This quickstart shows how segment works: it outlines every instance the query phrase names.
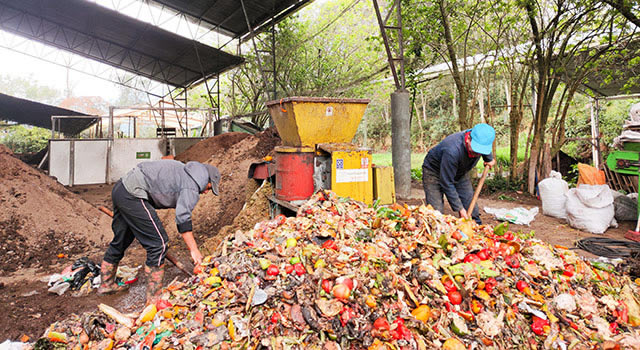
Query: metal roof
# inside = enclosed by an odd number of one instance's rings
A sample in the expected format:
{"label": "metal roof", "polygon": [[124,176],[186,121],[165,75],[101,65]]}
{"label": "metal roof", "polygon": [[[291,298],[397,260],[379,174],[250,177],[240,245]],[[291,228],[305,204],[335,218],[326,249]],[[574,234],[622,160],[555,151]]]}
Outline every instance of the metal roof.
{"label": "metal roof", "polygon": [[236,38],[244,35],[250,32],[247,23],[242,6],[243,2],[252,28],[257,32],[273,23],[276,23],[312,1],[313,0],[151,0],[158,3],[195,18],[196,20],[211,24],[220,33]]}
{"label": "metal roof", "polygon": [[[0,29],[122,69],[126,71],[177,87],[188,87],[202,81],[203,75],[208,78],[231,68],[243,62],[242,58],[164,30],[91,2],[80,0],[0,0]],[[193,1],[197,3],[206,1]]]}
{"label": "metal roof", "polygon": [[[88,116],[85,114],[70,110],[7,95],[0,93],[0,119],[12,121],[22,124],[26,124],[49,129],[52,127],[51,116]],[[70,135],[75,135],[95,123],[100,118],[91,119],[84,118],[80,119],[67,119],[61,120],[59,130],[65,134]]]}

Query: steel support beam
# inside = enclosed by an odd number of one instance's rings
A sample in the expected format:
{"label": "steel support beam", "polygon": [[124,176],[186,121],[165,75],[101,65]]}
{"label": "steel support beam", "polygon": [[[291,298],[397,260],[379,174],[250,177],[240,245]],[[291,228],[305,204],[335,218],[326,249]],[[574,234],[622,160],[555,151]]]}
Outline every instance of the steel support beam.
{"label": "steel support beam", "polygon": [[[394,170],[395,190],[398,198],[409,198],[411,190],[411,155],[410,132],[411,112],[410,95],[406,89],[406,84],[404,64],[402,28],[401,5],[400,0],[394,0],[384,19],[377,0],[372,0],[390,67],[394,80],[396,90],[391,96],[392,143],[392,162]],[[389,21],[395,12],[395,24],[390,26]]]}

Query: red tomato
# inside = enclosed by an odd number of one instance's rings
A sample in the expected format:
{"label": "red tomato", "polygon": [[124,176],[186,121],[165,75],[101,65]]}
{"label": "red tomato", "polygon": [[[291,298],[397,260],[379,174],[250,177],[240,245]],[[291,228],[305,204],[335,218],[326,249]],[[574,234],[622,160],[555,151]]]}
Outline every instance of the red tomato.
{"label": "red tomato", "polygon": [[489,251],[488,249],[481,249],[477,254],[478,258],[479,258],[484,261],[484,260],[488,260],[490,256]]}
{"label": "red tomato", "polygon": [[285,273],[290,274],[294,271],[294,266],[292,265],[288,265],[286,266],[285,267]]}
{"label": "red tomato", "polygon": [[568,276],[566,277],[571,277],[573,276],[575,272],[575,268],[573,265],[569,264],[568,264],[566,265],[565,266],[565,271],[564,269],[563,275]]}
{"label": "red tomato", "polygon": [[336,284],[332,289],[333,296],[339,299],[348,299],[351,292],[350,288],[344,284]]}
{"label": "red tomato", "polygon": [[293,265],[293,267],[297,275],[300,276],[306,273],[306,271],[303,264],[301,263],[297,263]]}
{"label": "red tomato", "polygon": [[451,279],[446,279],[443,283],[444,287],[447,292],[457,291],[458,289],[455,284]]}
{"label": "red tomato", "polygon": [[447,294],[449,300],[453,305],[457,305],[461,304],[462,300],[462,295],[457,291],[452,291]]}
{"label": "red tomato", "polygon": [[335,240],[327,240],[322,244],[322,248],[327,249],[329,249],[338,250],[337,243],[336,245]]}
{"label": "red tomato", "polygon": [[351,291],[354,287],[354,284],[352,279],[348,277],[338,277],[336,280],[336,284],[342,284],[346,285]]}
{"label": "red tomato", "polygon": [[327,293],[329,293],[331,290],[333,286],[333,284],[330,280],[324,279],[323,279],[321,283],[321,286],[323,290]]}
{"label": "red tomato", "polygon": [[389,330],[390,328],[390,326],[388,322],[385,317],[381,317],[377,319],[376,319],[374,323],[373,324],[374,329],[379,330]]}
{"label": "red tomato", "polygon": [[516,283],[516,288],[521,292],[522,292],[527,288],[530,286],[523,280],[521,280]]}
{"label": "red tomato", "polygon": [[283,214],[279,214],[274,218],[278,225],[279,225],[283,224],[286,220],[286,218]]}
{"label": "red tomato", "polygon": [[452,233],[452,238],[456,240],[460,240],[462,237],[461,232],[460,234],[459,230],[457,230]]}
{"label": "red tomato", "polygon": [[270,321],[273,323],[278,323],[281,317],[280,313],[276,312],[274,312],[271,317]]}
{"label": "red tomato", "polygon": [[504,235],[503,238],[510,241],[514,240],[514,235],[511,231],[507,231]]}
{"label": "red tomato", "polygon": [[270,265],[267,269],[266,271],[267,275],[271,276],[275,276],[279,274],[279,270],[277,266],[275,265]]}
{"label": "red tomato", "polygon": [[478,255],[474,254],[469,254],[464,258],[464,262],[467,263],[474,263],[472,264],[480,263],[482,260]]}

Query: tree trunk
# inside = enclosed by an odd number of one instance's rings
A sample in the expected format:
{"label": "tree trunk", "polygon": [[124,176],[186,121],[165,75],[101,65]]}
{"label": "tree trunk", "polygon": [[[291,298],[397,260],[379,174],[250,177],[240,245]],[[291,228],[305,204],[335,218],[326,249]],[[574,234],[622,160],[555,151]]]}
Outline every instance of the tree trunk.
{"label": "tree trunk", "polygon": [[510,181],[515,181],[517,176],[518,162],[518,149],[519,133],[520,121],[522,117],[520,111],[516,108],[512,107],[509,114],[510,124]]}

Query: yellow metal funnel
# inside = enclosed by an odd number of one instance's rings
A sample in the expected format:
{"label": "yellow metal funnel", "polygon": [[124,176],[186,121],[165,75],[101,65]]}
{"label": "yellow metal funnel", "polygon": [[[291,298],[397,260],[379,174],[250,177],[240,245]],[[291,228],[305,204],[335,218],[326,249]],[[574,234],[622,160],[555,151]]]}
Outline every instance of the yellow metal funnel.
{"label": "yellow metal funnel", "polygon": [[297,147],[304,146],[314,146],[320,143],[347,143],[352,141],[368,104],[371,100],[365,99],[354,99],[307,97],[289,97],[279,100],[270,101],[266,103],[284,145]]}

